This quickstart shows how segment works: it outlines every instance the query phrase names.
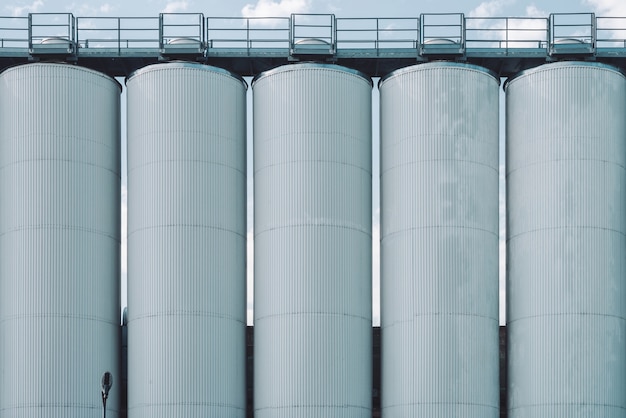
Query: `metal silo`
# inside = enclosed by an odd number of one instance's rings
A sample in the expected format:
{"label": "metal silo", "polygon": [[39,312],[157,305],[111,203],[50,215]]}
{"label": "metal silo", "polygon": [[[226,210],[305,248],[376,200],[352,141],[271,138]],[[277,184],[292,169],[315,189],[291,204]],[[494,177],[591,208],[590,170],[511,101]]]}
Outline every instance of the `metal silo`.
{"label": "metal silo", "polygon": [[262,74],[253,81],[254,112],[255,287],[254,405],[256,418],[277,417],[370,417],[372,381],[371,314],[371,238],[371,79],[360,73],[340,66],[314,63],[304,63],[280,67]]}
{"label": "metal silo", "polygon": [[[71,65],[47,63],[13,67],[0,74],[0,257],[0,417],[80,417],[100,415],[102,408],[100,381],[104,371],[110,371],[116,380],[119,376],[120,338],[120,84],[102,73]],[[114,384],[107,403],[108,417],[119,416],[119,385]]]}
{"label": "metal silo", "polygon": [[508,391],[509,417],[626,417],[626,271],[625,267],[626,241],[626,132],[626,78],[615,68],[597,63],[561,62],[541,66],[520,74],[506,84],[507,118],[507,249]]}
{"label": "metal silo", "polygon": [[446,62],[417,65],[397,70],[381,80],[379,87],[381,97],[381,282],[382,384],[382,410],[385,418],[426,417],[499,417],[498,274],[499,177],[498,170],[498,107],[499,79],[482,67]]}
{"label": "metal silo", "polygon": [[127,79],[128,99],[128,313],[129,417],[244,417],[246,405],[245,369],[246,280],[246,84],[241,78],[221,69],[200,64],[179,62],[147,66],[133,74]]}

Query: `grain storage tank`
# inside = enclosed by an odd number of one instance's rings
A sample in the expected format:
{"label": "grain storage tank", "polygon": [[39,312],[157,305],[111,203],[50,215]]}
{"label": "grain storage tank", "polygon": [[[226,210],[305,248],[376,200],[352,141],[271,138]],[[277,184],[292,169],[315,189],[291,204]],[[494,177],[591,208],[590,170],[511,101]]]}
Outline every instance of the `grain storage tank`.
{"label": "grain storage tank", "polygon": [[[102,409],[100,382],[104,371],[110,371],[116,379],[119,375],[120,338],[120,85],[114,79],[94,71],[66,64],[40,63],[13,67],[0,74],[0,256],[0,389],[0,417],[63,417],[82,418]],[[113,385],[107,404],[108,417],[119,417],[119,385]]]}
{"label": "grain storage tank", "polygon": [[128,78],[128,310],[129,417],[244,417],[246,404],[245,370],[246,280],[246,83],[239,77],[219,68],[193,63],[179,62],[153,65],[138,70]]}
{"label": "grain storage tank", "polygon": [[498,107],[499,79],[483,67],[447,62],[437,62],[412,66],[395,71],[382,79],[379,86],[381,98],[381,267],[382,399],[383,416],[387,418],[424,417],[499,417],[498,274],[498,179]]}
{"label": "grain storage tank", "polygon": [[507,195],[508,243],[507,247],[508,389],[509,417],[626,417],[626,280],[626,217],[626,78],[615,68],[597,63],[561,62],[541,66],[522,73],[506,84],[507,124]]}
{"label": "grain storage tank", "polygon": [[253,82],[254,113],[255,289],[254,405],[256,418],[281,417],[317,418],[322,416],[362,418],[371,417],[371,326],[371,238],[371,78],[341,66],[313,63],[303,63],[280,67],[261,74]]}

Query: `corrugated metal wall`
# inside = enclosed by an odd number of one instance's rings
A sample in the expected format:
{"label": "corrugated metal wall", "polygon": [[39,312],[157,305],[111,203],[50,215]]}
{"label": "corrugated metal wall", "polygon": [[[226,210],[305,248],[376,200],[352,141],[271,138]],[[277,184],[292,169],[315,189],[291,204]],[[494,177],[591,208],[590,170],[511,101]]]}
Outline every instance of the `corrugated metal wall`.
{"label": "corrugated metal wall", "polygon": [[[508,407],[511,416],[626,417],[626,363],[625,202],[626,184],[626,78],[611,66],[565,61],[528,71],[510,81],[507,90],[508,279]],[[101,414],[98,384],[104,370],[119,376],[120,155],[119,86],[109,77],[80,67],[58,64],[33,64],[4,71],[0,82],[0,417],[81,417]],[[246,115],[244,82],[221,69],[195,64],[170,63],[140,70],[128,81],[129,195],[129,375],[130,416],[245,416]],[[266,72],[255,80],[255,405],[257,417],[370,417],[372,395],[371,272],[371,82],[352,70],[325,64],[298,64]],[[381,83],[382,284],[383,406],[387,416],[496,416],[498,403],[497,302],[497,81],[485,71],[463,64],[433,63],[398,71]],[[108,417],[119,417],[120,380],[116,380],[108,405]]]}
{"label": "corrugated metal wall", "polygon": [[[120,86],[115,80],[94,71],[64,64],[33,64],[11,68],[0,75],[0,259],[0,417],[62,417],[83,418],[102,411],[98,382],[106,370],[119,377],[120,319]],[[119,410],[119,386],[114,386],[108,402],[108,417],[117,417]]]}
{"label": "corrugated metal wall", "polygon": [[197,64],[174,63],[150,66],[140,70],[128,79],[128,309],[129,417],[245,417],[246,235],[246,87],[243,80],[217,68]]}
{"label": "corrugated metal wall", "polygon": [[371,223],[371,80],[355,72],[338,66],[318,64],[299,64],[279,68],[262,75],[254,81],[255,285],[255,414],[256,418],[277,417],[371,417],[372,348],[371,295]]}
{"label": "corrugated metal wall", "polygon": [[498,138],[498,98],[499,80],[483,68],[452,63],[431,63],[398,70],[381,81],[381,267],[382,391],[382,407],[384,417],[497,417],[499,413],[498,360]]}
{"label": "corrugated metal wall", "polygon": [[587,63],[566,62],[542,66],[522,74],[507,84],[507,149],[508,275],[507,302],[509,367],[508,404],[510,417],[626,417],[626,411],[626,216],[626,77],[612,67]]}

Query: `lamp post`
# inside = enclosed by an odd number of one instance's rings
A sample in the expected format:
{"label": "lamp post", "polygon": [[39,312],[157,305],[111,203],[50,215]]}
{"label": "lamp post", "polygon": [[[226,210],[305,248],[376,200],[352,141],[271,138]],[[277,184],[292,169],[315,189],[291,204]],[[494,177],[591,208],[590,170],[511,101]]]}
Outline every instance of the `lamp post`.
{"label": "lamp post", "polygon": [[113,384],[113,378],[111,373],[107,371],[103,375],[101,381],[101,390],[103,406],[103,413],[101,417],[106,418],[106,403],[108,396],[108,394]]}

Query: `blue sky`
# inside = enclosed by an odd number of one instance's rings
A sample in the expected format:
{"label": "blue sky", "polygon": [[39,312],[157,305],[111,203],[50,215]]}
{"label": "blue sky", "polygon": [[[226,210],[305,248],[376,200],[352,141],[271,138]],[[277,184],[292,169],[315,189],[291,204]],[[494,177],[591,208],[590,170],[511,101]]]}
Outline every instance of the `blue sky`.
{"label": "blue sky", "polygon": [[[626,16],[626,0],[559,0],[537,1],[513,0],[468,1],[454,0],[443,1],[437,0],[335,0],[237,0],[208,2],[189,0],[168,1],[164,0],[150,0],[138,2],[90,0],[76,1],[54,0],[5,0],[0,7],[0,16],[25,16],[29,13],[71,13],[80,17],[111,16],[158,16],[159,12],[172,13],[202,13],[207,17],[252,17],[287,16],[293,13],[332,13],[340,17],[417,17],[422,13],[462,13],[476,17],[547,17],[549,13],[595,12],[599,16]],[[379,289],[379,200],[378,163],[378,92],[375,87],[373,91],[373,125],[374,161],[373,184],[374,190],[373,215],[373,273],[373,316],[375,326],[380,324]],[[504,189],[504,97],[501,93],[500,156],[500,322],[504,323],[505,304],[504,271],[505,254]],[[248,105],[248,188],[249,192],[248,241],[248,324],[252,323],[252,270],[253,265],[252,182],[251,123],[252,109]],[[122,307],[126,306],[126,226],[125,125],[122,129],[123,149],[122,210]],[[125,123],[125,95],[122,99],[122,123]],[[248,90],[250,105],[252,91]]]}

